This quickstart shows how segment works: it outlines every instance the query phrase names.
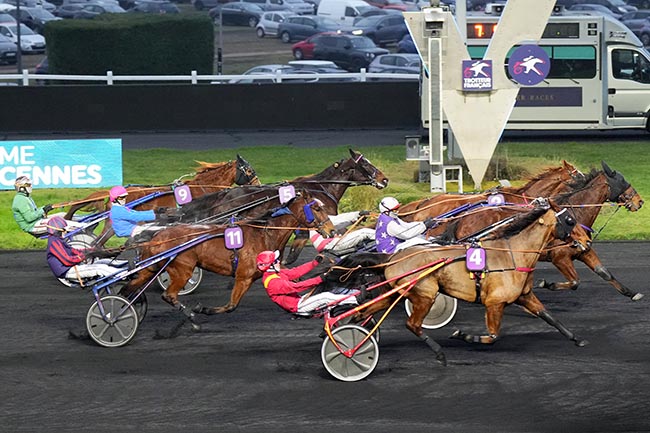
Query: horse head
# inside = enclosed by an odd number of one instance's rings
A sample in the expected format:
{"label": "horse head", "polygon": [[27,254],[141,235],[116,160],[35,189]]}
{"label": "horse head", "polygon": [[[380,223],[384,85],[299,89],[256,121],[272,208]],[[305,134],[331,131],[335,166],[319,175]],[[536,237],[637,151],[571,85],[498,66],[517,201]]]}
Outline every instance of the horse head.
{"label": "horse head", "polygon": [[235,184],[239,185],[259,185],[261,184],[254,169],[247,160],[246,160],[237,153],[236,166]]}
{"label": "horse head", "polygon": [[315,230],[325,238],[331,237],[336,233],[336,229],[330,219],[328,214],[325,210],[321,201],[310,196],[308,192],[304,191],[296,192],[296,197],[292,198],[285,206],[294,216],[302,228],[309,228]]}
{"label": "horse head", "polygon": [[387,187],[389,181],[387,177],[365,157],[362,154],[350,149],[349,150],[351,156],[349,159],[338,162],[334,166],[339,172],[347,174],[348,180],[356,182],[363,185],[371,185],[378,189],[382,189]]}
{"label": "horse head", "polygon": [[613,170],[603,161],[601,161],[604,173],[606,177],[609,188],[609,193],[608,200],[612,202],[623,204],[626,209],[633,212],[638,211],[642,206],[644,202],[636,190],[632,187],[630,183],[626,181],[623,175]]}

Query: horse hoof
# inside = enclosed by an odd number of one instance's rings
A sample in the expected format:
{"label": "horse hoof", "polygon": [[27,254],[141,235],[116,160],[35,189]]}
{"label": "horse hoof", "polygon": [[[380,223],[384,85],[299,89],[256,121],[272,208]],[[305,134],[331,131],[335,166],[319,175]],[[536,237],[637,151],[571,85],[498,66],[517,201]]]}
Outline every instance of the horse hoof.
{"label": "horse hoof", "polygon": [[538,280],[535,285],[536,288],[547,288],[548,284],[547,284],[546,280],[542,279],[540,280]]}
{"label": "horse hoof", "polygon": [[577,340],[576,342],[575,340],[575,345],[579,347],[583,347],[589,344],[590,343],[586,340]]}
{"label": "horse hoof", "polygon": [[454,339],[464,340],[464,334],[459,330],[455,330],[451,335],[449,338]]}
{"label": "horse hoof", "polygon": [[436,355],[436,361],[440,363],[441,365],[446,367],[447,366],[447,362],[445,354],[441,352]]}
{"label": "horse hoof", "polygon": [[194,323],[191,324],[192,330],[192,331],[197,332],[201,331],[201,325]]}
{"label": "horse hoof", "polygon": [[202,305],[201,303],[197,303],[192,309],[193,312],[199,314],[205,314],[205,309]]}
{"label": "horse hoof", "polygon": [[640,300],[645,296],[641,293],[636,293],[635,295],[631,297],[632,302],[633,301],[638,301]]}

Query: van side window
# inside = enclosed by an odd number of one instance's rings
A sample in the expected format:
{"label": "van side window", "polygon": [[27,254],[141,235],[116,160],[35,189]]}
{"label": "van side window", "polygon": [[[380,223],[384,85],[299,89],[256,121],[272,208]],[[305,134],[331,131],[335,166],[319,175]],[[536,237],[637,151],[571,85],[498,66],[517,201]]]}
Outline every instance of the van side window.
{"label": "van side window", "polygon": [[350,7],[346,7],[345,10],[345,16],[348,17],[355,17],[358,15],[356,10]]}
{"label": "van side window", "polygon": [[650,62],[639,52],[634,50],[616,49],[612,51],[612,73],[615,78],[620,79],[626,79],[636,81],[642,83],[650,83]]}

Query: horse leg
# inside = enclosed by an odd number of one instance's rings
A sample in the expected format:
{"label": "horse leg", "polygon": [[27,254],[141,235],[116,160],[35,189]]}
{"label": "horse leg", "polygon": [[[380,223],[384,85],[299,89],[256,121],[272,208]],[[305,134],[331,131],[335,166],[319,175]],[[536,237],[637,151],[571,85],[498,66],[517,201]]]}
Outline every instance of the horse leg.
{"label": "horse leg", "polygon": [[468,343],[493,344],[498,337],[503,316],[504,309],[506,304],[504,303],[497,303],[499,304],[487,305],[485,306],[486,310],[486,326],[489,333],[488,335],[478,335],[468,334],[460,330],[456,330],[450,337],[450,338],[463,340]]}
{"label": "horse leg", "polygon": [[432,338],[423,331],[422,325],[424,318],[429,311],[435,300],[433,299],[414,295],[408,298],[413,305],[413,311],[406,323],[406,327],[420,339],[428,345],[432,349],[436,356],[436,360],[445,367],[447,364],[446,357],[440,345]]}
{"label": "horse leg", "polygon": [[293,264],[298,258],[300,254],[307,242],[309,238],[309,232],[305,230],[296,230],[294,239],[292,243],[288,254],[286,258],[284,258],[282,264],[287,265]]}
{"label": "horse leg", "polygon": [[594,250],[592,249],[580,257],[580,260],[604,280],[610,283],[618,292],[634,301],[642,299],[644,295],[641,293],[630,290],[616,279],[602,263]]}
{"label": "horse leg", "polygon": [[532,291],[531,291],[526,294],[522,294],[515,302],[517,304],[522,306],[529,311],[542,319],[552,326],[556,328],[560,333],[580,347],[585,346],[588,342],[579,338],[549,313],[541,302]]}
{"label": "horse leg", "polygon": [[561,283],[555,282],[550,283],[543,279],[542,279],[535,285],[540,288],[545,288],[552,291],[569,290],[577,290],[580,283],[580,279],[573,263],[572,252],[571,247],[565,247],[551,252],[551,261],[553,264],[567,280],[567,281]]}
{"label": "horse leg", "polygon": [[[187,280],[191,277],[193,266],[190,267],[190,271],[173,269],[171,266],[167,269],[171,281],[169,287],[162,293],[161,298],[167,303],[182,313],[184,317],[181,322],[173,327],[169,335],[164,338],[171,338],[175,337],[182,326],[187,321],[189,321],[194,331],[198,331],[201,329],[200,325],[196,321],[196,316],[194,311],[179,300],[178,293],[185,284]],[[158,338],[162,338],[161,337],[157,331]]]}

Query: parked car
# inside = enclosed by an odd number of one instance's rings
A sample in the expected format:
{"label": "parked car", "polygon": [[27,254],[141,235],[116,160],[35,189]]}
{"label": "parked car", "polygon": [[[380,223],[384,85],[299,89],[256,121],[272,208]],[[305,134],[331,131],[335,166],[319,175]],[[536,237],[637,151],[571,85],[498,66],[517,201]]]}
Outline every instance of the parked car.
{"label": "parked car", "polygon": [[282,82],[314,82],[318,81],[318,77],[316,73],[312,71],[300,71],[288,65],[272,64],[268,65],[262,65],[251,68],[244,73],[247,77],[239,79],[233,79],[228,82],[231,84],[239,84],[254,83],[259,84],[274,83],[278,82],[277,76],[292,74],[298,74],[302,76],[298,78],[282,78]]}
{"label": "parked car", "polygon": [[650,0],[627,0],[628,5],[637,7],[639,9],[650,9]]}
{"label": "parked car", "polygon": [[238,1],[255,4],[259,6],[266,11],[279,10],[289,10],[295,13],[293,14],[304,15],[314,14],[314,8],[312,4],[307,3],[302,0],[230,0],[233,1]]}
{"label": "parked car", "polygon": [[63,4],[57,7],[58,8],[54,11],[54,15],[65,19],[69,19],[74,18],[74,15],[80,11],[85,5],[85,3],[66,3],[68,4]]}
{"label": "parked car", "polygon": [[368,67],[368,72],[387,73],[408,73],[419,74],[421,67],[421,61],[418,54],[386,54],[375,57]]}
{"label": "parked car", "polygon": [[572,6],[567,10],[571,11],[575,11],[593,15],[608,15],[618,20],[622,15],[622,14],[614,12],[602,5],[586,3],[583,4],[576,4]]}
{"label": "parked car", "polygon": [[325,32],[313,35],[304,40],[295,43],[292,47],[292,51],[293,55],[296,60],[306,60],[313,59],[313,51],[315,43],[314,41],[324,35],[333,34],[337,34],[333,32]]}
{"label": "parked car", "polygon": [[228,2],[228,0],[191,0],[191,2],[195,9],[200,11],[203,10],[208,9],[208,10],[216,7],[221,4],[224,4]]}
{"label": "parked car", "polygon": [[[46,46],[45,38],[43,36],[36,33],[28,27],[22,23],[20,24],[21,40],[20,48],[22,53],[41,53],[45,52]],[[9,38],[15,43],[17,43],[17,24],[7,23],[0,23],[0,34],[1,34]]]}
{"label": "parked car", "polygon": [[363,68],[367,68],[374,58],[380,55],[390,53],[385,49],[377,47],[369,37],[344,34],[332,34],[321,37],[315,40],[314,51],[314,59],[331,60],[339,66],[349,71],[356,72]]}
{"label": "parked car", "polygon": [[[13,15],[4,12],[0,12],[0,22],[5,23],[16,23],[16,20]],[[8,9],[7,12],[9,11]]]}
{"label": "parked car", "polygon": [[[43,8],[49,12],[53,12],[56,8],[54,4],[45,0],[20,0],[20,5],[22,9],[22,7]],[[4,3],[9,5],[16,6],[18,0],[4,0]]]}
{"label": "parked car", "polygon": [[272,11],[270,12],[266,12],[262,15],[258,24],[256,28],[256,33],[259,38],[262,38],[266,36],[278,37],[279,35],[278,30],[279,24],[289,17],[295,15],[293,12],[287,11]]}
{"label": "parked car", "polygon": [[17,61],[17,45],[9,38],[3,35],[0,35],[0,63],[5,64],[15,64]]}
{"label": "parked car", "polygon": [[399,0],[364,0],[369,4],[376,7],[383,9],[392,9],[404,12],[405,11],[417,11],[421,9],[415,5],[411,3],[406,3]]}
{"label": "parked car", "polygon": [[239,2],[234,2],[219,5],[209,11],[209,16],[218,24],[220,15],[224,25],[246,25],[250,27],[256,27],[262,16],[265,11],[259,6],[255,4]]}
{"label": "parked car", "polygon": [[82,6],[73,16],[74,19],[92,19],[99,15],[107,13],[123,13],[126,11],[118,5],[110,3],[90,3]]}
{"label": "parked car", "polygon": [[158,14],[177,14],[181,12],[178,6],[170,1],[150,0],[137,0],[134,6],[127,11],[130,12],[151,13]]}
{"label": "parked car", "polygon": [[636,6],[631,6],[627,4],[622,0],[581,0],[576,4],[593,4],[600,5],[605,7],[615,14],[618,14],[619,16],[628,12],[632,12],[637,10]]}
{"label": "parked car", "polygon": [[650,21],[648,21],[644,26],[634,31],[635,35],[639,38],[645,47],[650,47]]}
{"label": "parked car", "polygon": [[[20,9],[20,21],[36,32],[42,34],[46,23],[52,21],[60,20],[61,18],[55,16],[51,13],[44,9],[39,7],[24,7]],[[18,9],[15,9],[9,12],[13,17],[17,17]]]}
{"label": "parked car", "polygon": [[636,34],[638,30],[642,28],[650,22],[650,10],[638,10],[640,11],[629,12],[623,15],[620,19],[620,21]]}
{"label": "parked car", "polygon": [[286,43],[297,40],[302,40],[312,35],[323,32],[334,31],[341,30],[342,25],[328,18],[317,16],[294,16],[288,18],[283,22],[279,24],[278,31],[281,40]]}
{"label": "parked car", "polygon": [[397,44],[397,53],[417,53],[417,49],[410,33],[406,33],[403,37]]}
{"label": "parked car", "polygon": [[331,19],[345,26],[352,26],[356,17],[363,15],[368,11],[377,8],[361,0],[322,0],[317,11],[317,15]]}
{"label": "parked car", "polygon": [[391,14],[389,15],[378,15],[365,18],[356,23],[354,27],[353,34],[366,36],[373,40],[378,46],[399,42],[408,31],[404,18],[401,14]]}

